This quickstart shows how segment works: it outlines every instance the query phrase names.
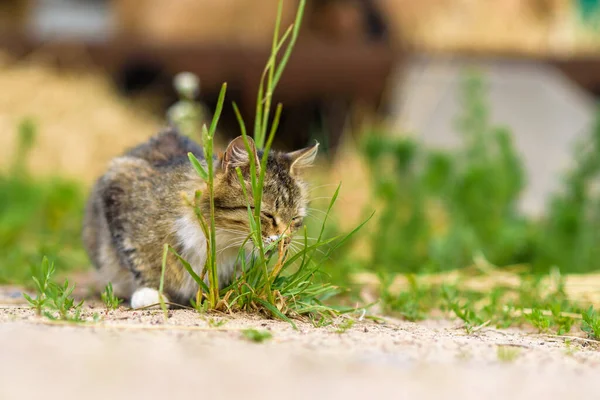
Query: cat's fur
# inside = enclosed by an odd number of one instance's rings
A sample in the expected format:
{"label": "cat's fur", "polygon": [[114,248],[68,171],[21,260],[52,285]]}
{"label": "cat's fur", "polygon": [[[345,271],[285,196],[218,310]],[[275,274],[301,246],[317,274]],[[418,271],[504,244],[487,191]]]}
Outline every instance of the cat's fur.
{"label": "cat's fur", "polygon": [[[83,233],[83,241],[91,260],[99,271],[104,283],[111,282],[117,296],[131,300],[134,309],[157,303],[162,263],[163,245],[170,244],[200,275],[206,260],[207,242],[192,205],[198,190],[202,193],[196,202],[203,216],[209,221],[210,204],[205,182],[200,178],[189,161],[187,153],[191,152],[205,165],[202,148],[173,129],[168,129],[112,161],[106,173],[94,185],[86,209]],[[246,180],[246,190],[250,197],[249,170],[250,156],[258,161],[262,156],[249,137],[251,151],[247,152],[243,139],[239,137],[230,143],[223,155],[215,159],[215,214],[218,278],[221,287],[231,282],[238,267],[234,265],[241,246],[250,231],[245,199],[235,168],[240,167]],[[271,152],[268,156],[263,192],[261,225],[263,240],[267,243],[283,236],[286,243],[305,218],[308,200],[306,185],[300,176],[300,171],[313,162],[318,149],[317,145],[290,153]],[[167,261],[164,285],[164,292],[169,300],[185,304],[194,296],[199,287],[176,258],[170,254]],[[250,249],[254,246],[249,242],[245,245]]]}

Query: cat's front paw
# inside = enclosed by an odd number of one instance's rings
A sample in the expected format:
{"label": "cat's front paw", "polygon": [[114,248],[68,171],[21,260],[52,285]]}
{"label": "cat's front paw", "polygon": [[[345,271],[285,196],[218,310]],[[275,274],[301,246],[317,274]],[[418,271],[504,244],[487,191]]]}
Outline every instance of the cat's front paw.
{"label": "cat's front paw", "polygon": [[[150,288],[140,288],[134,292],[131,298],[130,304],[133,309],[137,309],[147,307],[153,305],[157,305],[151,308],[159,308],[160,298],[160,294],[158,290]],[[162,297],[165,303],[169,302],[168,298],[163,294]]]}

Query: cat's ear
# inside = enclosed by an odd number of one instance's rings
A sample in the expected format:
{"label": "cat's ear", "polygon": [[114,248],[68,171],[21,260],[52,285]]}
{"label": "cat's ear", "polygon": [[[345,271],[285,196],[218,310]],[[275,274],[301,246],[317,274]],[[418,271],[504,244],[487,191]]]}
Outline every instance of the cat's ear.
{"label": "cat's ear", "polygon": [[231,141],[222,157],[221,166],[224,172],[235,170],[236,167],[246,167],[250,165],[250,157],[253,157],[258,168],[260,166],[255,144],[252,138],[248,136],[246,138],[251,152],[248,152],[243,136],[239,136]]}
{"label": "cat's ear", "polygon": [[313,164],[318,152],[319,143],[317,142],[313,146],[298,150],[287,154],[291,161],[290,172],[292,174],[297,174],[303,169],[312,165]]}

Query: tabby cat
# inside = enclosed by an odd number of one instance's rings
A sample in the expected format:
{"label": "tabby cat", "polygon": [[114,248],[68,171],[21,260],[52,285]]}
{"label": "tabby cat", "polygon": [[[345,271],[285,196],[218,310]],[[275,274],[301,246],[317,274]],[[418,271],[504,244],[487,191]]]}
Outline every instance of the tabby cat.
{"label": "tabby cat", "polygon": [[[111,282],[116,295],[129,300],[133,308],[145,307],[159,302],[159,285],[162,267],[162,252],[165,243],[171,245],[192,267],[199,276],[204,268],[207,254],[207,242],[193,205],[195,201],[201,213],[208,220],[210,205],[206,184],[198,175],[189,161],[187,153],[191,152],[206,166],[202,148],[190,139],[169,128],[111,162],[106,173],[95,183],[86,207],[83,231],[83,240],[90,259],[98,270],[103,284]],[[250,178],[250,156],[257,161],[262,158],[263,151],[257,150],[252,139],[248,138],[251,151],[247,151],[243,138],[239,137],[230,142],[225,152],[215,159],[214,196],[218,280],[221,288],[232,282],[240,268],[236,263],[241,245],[251,251],[254,245],[246,239],[250,231],[246,202],[236,168],[241,168],[247,192],[251,197]],[[270,152],[267,160],[261,210],[262,236],[265,244],[280,241],[288,245],[294,232],[301,227],[307,212],[307,186],[301,175],[302,170],[313,163],[318,149],[318,143],[313,146],[290,153]],[[168,255],[164,283],[165,300],[186,305],[198,290],[198,285],[174,256]]]}

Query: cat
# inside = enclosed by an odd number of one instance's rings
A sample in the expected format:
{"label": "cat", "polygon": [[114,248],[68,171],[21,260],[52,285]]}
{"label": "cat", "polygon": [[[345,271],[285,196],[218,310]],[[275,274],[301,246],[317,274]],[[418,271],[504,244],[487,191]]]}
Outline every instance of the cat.
{"label": "cat", "polygon": [[[135,309],[159,303],[159,289],[164,243],[169,244],[187,261],[198,275],[203,271],[207,255],[207,241],[192,204],[198,191],[202,192],[196,204],[202,215],[209,221],[210,203],[205,181],[197,173],[188,158],[188,152],[193,153],[206,168],[203,150],[199,145],[173,128],[168,128],[121,156],[111,161],[105,174],[97,180],[91,191],[86,207],[82,233],[84,246],[103,283],[111,283],[116,296],[129,300],[131,307]],[[252,193],[250,183],[250,157],[254,157],[257,165],[263,154],[248,136],[249,152],[241,136],[231,141],[222,155],[215,158],[214,185],[214,199],[218,282],[221,289],[231,283],[239,269],[236,261],[242,244],[251,251],[254,245],[246,239],[250,231],[246,199],[235,167],[240,167],[249,197]],[[285,246],[289,245],[292,235],[302,226],[308,210],[308,185],[302,177],[302,171],[314,163],[319,143],[312,146],[289,153],[270,151],[267,159],[261,207],[261,225],[264,244],[283,241]],[[169,254],[165,271],[164,290],[164,301],[185,304],[196,295],[198,285],[175,257]]]}

